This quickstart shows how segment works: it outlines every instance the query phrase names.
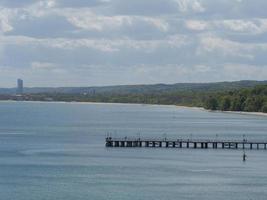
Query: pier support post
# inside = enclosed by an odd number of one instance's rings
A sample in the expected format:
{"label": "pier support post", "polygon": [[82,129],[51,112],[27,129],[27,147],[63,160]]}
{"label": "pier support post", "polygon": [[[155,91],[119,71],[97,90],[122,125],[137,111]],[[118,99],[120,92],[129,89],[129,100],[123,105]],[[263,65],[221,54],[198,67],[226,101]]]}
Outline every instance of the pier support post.
{"label": "pier support post", "polygon": [[125,142],[123,141],[121,141],[121,147],[125,147]]}
{"label": "pier support post", "polygon": [[187,148],[189,148],[189,142],[187,142],[186,145]]}
{"label": "pier support post", "polygon": [[197,144],[198,143],[194,142],[194,148],[197,148]]}
{"label": "pier support post", "polygon": [[250,149],[253,149],[253,143],[250,143]]}
{"label": "pier support post", "polygon": [[115,147],[119,147],[119,141],[115,141]]}
{"label": "pier support post", "polygon": [[136,141],[135,143],[136,147],[139,147],[139,141]]}
{"label": "pier support post", "polygon": [[153,148],[154,146],[155,148],[156,144],[153,140],[152,145]]}
{"label": "pier support post", "polygon": [[172,142],[172,147],[174,148],[176,146],[175,142]]}
{"label": "pier support post", "polygon": [[127,147],[132,147],[133,145],[131,141],[127,141]]}
{"label": "pier support post", "polygon": [[147,147],[149,147],[149,142],[147,140],[145,143],[146,148]]}

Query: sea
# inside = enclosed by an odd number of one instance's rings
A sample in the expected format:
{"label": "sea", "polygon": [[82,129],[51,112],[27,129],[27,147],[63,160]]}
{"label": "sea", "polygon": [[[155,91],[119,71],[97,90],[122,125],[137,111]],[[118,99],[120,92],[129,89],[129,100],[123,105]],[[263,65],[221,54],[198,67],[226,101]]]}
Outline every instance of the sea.
{"label": "sea", "polygon": [[243,150],[216,149],[142,148],[105,148],[105,140],[107,134],[113,137],[187,138],[232,139],[258,139],[267,140],[267,117],[241,114],[214,112],[210,112],[198,109],[172,106],[123,104],[39,102],[0,102],[0,200],[163,200],[267,200],[267,150],[246,150],[247,158],[246,162],[242,161]]}

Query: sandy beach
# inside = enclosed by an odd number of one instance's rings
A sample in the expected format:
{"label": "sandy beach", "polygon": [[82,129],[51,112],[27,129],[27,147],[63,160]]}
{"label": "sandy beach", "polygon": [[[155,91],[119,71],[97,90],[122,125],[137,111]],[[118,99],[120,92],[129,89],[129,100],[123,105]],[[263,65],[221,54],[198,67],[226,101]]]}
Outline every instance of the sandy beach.
{"label": "sandy beach", "polygon": [[247,115],[251,115],[266,116],[267,118],[267,113],[259,112],[252,112],[236,111],[229,111],[213,110],[209,110],[202,107],[197,107],[181,106],[176,106],[179,108],[188,108],[195,109],[203,111],[212,112],[219,113],[223,113],[238,114]]}
{"label": "sandy beach", "polygon": [[250,115],[254,115],[263,116],[267,117],[267,113],[259,112],[250,112],[236,111],[210,111],[213,112],[219,112],[228,113],[235,114]]}

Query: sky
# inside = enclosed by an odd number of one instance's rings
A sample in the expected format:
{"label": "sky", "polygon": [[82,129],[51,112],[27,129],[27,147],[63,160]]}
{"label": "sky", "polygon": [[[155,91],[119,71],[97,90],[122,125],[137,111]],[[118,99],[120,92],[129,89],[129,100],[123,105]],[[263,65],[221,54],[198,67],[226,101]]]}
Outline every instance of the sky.
{"label": "sky", "polygon": [[37,86],[89,86],[135,84],[230,81],[239,80],[267,80],[267,0],[0,0],[0,87],[12,87],[16,85],[16,78],[24,78],[25,85],[30,87]]}

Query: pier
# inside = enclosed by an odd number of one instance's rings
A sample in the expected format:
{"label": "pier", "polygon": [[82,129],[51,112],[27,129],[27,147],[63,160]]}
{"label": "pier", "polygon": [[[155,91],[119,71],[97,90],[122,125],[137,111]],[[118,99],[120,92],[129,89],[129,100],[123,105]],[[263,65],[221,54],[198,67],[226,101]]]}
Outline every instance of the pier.
{"label": "pier", "polygon": [[152,148],[181,148],[204,149],[246,149],[267,150],[267,141],[249,141],[244,139],[242,140],[221,140],[215,139],[217,140],[205,139],[165,139],[167,138],[159,139],[132,138],[125,137],[123,138],[118,138],[106,137],[106,147],[116,147],[125,148],[127,147],[132,148],[134,147],[139,148],[143,147]]}

